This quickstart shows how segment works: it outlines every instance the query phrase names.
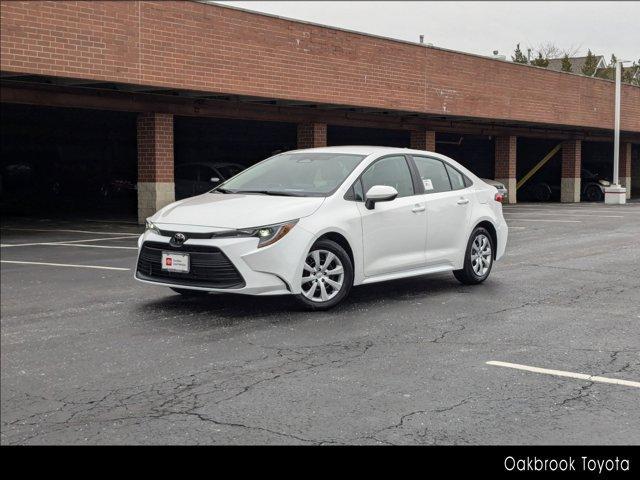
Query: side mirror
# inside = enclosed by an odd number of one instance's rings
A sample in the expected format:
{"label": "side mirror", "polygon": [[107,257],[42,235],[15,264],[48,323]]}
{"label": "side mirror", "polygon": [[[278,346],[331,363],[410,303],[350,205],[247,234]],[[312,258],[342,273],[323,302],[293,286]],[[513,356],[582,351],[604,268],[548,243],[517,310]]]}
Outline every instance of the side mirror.
{"label": "side mirror", "polygon": [[213,183],[219,183],[220,181],[221,180],[217,177],[213,177],[209,180]]}
{"label": "side mirror", "polygon": [[375,208],[375,203],[380,202],[392,201],[397,197],[398,193],[396,189],[390,186],[382,185],[374,185],[366,192],[365,199],[365,207],[370,210]]}

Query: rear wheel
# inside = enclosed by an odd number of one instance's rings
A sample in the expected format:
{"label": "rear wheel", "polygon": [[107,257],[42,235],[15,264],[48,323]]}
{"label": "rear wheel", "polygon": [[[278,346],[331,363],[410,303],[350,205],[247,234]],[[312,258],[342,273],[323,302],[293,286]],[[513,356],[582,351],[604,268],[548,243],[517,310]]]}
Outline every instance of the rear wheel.
{"label": "rear wheel", "polygon": [[187,297],[195,297],[207,295],[211,292],[206,291],[185,289],[170,287],[170,289],[177,293]]}
{"label": "rear wheel", "polygon": [[477,284],[483,282],[489,275],[492,267],[494,247],[491,235],[484,227],[477,227],[472,233],[468,242],[464,261],[464,265],[462,269],[453,272],[456,279],[464,284]]}
{"label": "rear wheel", "polygon": [[311,248],[305,259],[301,280],[302,293],[295,296],[299,303],[310,310],[326,310],[336,305],[346,297],[353,283],[353,267],[348,254],[338,243],[327,239],[316,242]]}

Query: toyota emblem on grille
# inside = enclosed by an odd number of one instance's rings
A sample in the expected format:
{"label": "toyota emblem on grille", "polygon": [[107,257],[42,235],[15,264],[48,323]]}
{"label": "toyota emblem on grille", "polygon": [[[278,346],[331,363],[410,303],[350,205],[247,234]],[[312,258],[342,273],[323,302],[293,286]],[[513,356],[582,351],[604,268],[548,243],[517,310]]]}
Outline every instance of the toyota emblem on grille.
{"label": "toyota emblem on grille", "polygon": [[172,245],[177,246],[181,246],[186,240],[186,236],[182,233],[175,233],[172,238],[170,242]]}

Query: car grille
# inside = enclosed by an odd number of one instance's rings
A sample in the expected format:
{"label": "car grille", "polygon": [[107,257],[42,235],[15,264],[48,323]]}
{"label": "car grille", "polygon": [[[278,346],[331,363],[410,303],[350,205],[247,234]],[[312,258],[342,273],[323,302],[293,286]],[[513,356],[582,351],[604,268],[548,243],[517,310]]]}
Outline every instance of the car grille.
{"label": "car grille", "polygon": [[[212,288],[241,288],[245,286],[245,281],[233,264],[219,248],[215,247],[192,245],[184,245],[180,247],[175,247],[165,243],[155,242],[144,242],[138,259],[136,275],[139,279],[177,285],[192,286]],[[172,251],[190,254],[190,273],[164,271],[161,267],[162,251]]]}

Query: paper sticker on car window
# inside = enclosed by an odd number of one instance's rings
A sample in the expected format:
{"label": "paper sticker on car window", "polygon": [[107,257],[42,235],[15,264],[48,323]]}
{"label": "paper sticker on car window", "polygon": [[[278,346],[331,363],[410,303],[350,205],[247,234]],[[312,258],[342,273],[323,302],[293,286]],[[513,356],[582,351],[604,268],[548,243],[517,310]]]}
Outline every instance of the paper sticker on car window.
{"label": "paper sticker on car window", "polygon": [[433,190],[433,187],[431,179],[423,179],[423,184],[425,191]]}

